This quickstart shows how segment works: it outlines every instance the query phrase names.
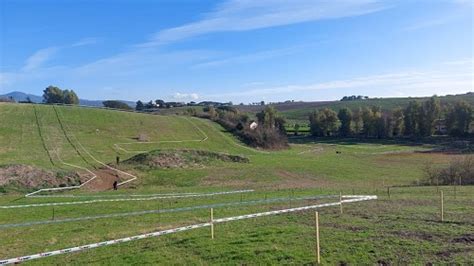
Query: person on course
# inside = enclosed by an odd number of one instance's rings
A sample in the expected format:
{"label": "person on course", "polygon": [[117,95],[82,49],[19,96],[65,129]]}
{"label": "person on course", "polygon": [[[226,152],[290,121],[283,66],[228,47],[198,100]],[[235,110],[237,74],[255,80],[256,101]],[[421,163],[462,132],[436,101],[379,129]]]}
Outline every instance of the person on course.
{"label": "person on course", "polygon": [[118,182],[119,178],[118,174],[116,174],[116,178],[114,182],[113,183],[113,188],[114,190],[118,190]]}

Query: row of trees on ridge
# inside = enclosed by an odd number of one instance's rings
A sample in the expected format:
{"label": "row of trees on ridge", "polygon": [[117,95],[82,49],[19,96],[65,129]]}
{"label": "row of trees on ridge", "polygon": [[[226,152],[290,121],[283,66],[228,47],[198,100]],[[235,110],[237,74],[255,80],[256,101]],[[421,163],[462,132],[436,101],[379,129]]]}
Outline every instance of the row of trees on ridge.
{"label": "row of trees on ridge", "polygon": [[405,109],[398,107],[389,112],[382,112],[381,108],[377,106],[367,107],[352,111],[347,108],[343,108],[336,112],[327,108],[318,111],[314,111],[309,117],[311,134],[318,137],[329,136],[339,136],[343,137],[354,136],[360,136],[381,138],[405,136],[412,137],[425,137],[433,135],[437,131],[444,131],[453,136],[462,136],[468,134],[470,124],[473,120],[473,107],[467,102],[461,101],[442,109],[438,98],[434,96],[423,102],[415,101],[411,101]]}

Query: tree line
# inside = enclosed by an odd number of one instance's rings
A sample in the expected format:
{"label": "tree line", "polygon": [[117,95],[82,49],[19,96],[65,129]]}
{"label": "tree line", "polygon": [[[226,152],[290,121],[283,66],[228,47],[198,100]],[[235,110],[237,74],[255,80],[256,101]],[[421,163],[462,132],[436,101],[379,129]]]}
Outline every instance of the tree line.
{"label": "tree line", "polygon": [[74,91],[75,90],[63,90],[55,86],[48,86],[43,92],[43,102],[46,103],[51,104],[55,103],[66,104],[79,104],[79,99],[77,95]]}
{"label": "tree line", "polygon": [[442,109],[439,100],[435,95],[429,99],[423,102],[417,101],[411,101],[404,109],[398,107],[388,112],[382,112],[381,107],[375,106],[360,108],[354,111],[344,107],[337,112],[327,108],[311,113],[309,117],[311,135],[319,137],[332,136],[348,137],[353,136],[361,136],[371,138],[412,137],[427,137],[432,135],[437,131],[447,131],[437,133],[446,133],[452,136],[464,136],[469,134],[469,129],[470,125],[473,120],[473,107],[468,103],[464,101],[459,101]]}

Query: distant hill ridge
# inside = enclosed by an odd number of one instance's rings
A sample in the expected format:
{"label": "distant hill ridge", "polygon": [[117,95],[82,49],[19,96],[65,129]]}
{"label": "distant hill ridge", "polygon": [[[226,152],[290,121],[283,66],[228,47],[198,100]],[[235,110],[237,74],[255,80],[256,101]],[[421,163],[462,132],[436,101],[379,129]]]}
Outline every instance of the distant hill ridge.
{"label": "distant hill ridge", "polygon": [[[28,97],[29,97],[31,101],[37,103],[41,103],[44,97],[40,96],[17,91],[14,91],[3,95],[0,95],[0,98],[13,98],[16,102],[22,101],[26,101]],[[102,102],[105,100],[94,100],[80,99],[80,105],[90,106],[97,107],[101,107],[103,106]],[[117,100],[124,103],[128,105],[133,108],[135,107],[135,102],[122,100]]]}

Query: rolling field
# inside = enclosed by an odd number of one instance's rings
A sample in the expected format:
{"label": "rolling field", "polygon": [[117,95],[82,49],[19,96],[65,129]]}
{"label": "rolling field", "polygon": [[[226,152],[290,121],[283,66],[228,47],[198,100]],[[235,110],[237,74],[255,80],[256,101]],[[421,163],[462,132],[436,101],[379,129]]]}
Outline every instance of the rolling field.
{"label": "rolling field", "polygon": [[[471,263],[474,259],[474,187],[451,187],[408,187],[392,188],[390,198],[387,193],[387,186],[412,185],[423,178],[423,166],[430,163],[445,164],[459,156],[439,153],[419,153],[434,148],[427,145],[414,146],[397,144],[367,143],[334,144],[309,141],[292,144],[289,150],[267,152],[246,147],[215,123],[191,117],[150,115],[84,108],[34,105],[0,104],[0,164],[30,164],[46,169],[74,169],[65,165],[60,160],[93,170],[102,166],[95,159],[113,166],[118,153],[123,161],[142,151],[156,150],[195,149],[239,155],[249,159],[249,163],[215,161],[186,167],[156,168],[123,163],[117,166],[120,170],[134,174],[139,178],[116,191],[109,190],[96,193],[83,189],[68,192],[76,197],[42,197],[26,198],[18,192],[7,192],[0,197],[0,206],[135,198],[137,194],[144,194],[141,201],[102,201],[83,204],[0,209],[0,258],[4,259],[146,233],[209,221],[209,208],[214,206],[214,218],[220,218],[329,202],[335,199],[309,199],[318,195],[361,194],[379,196],[379,200],[344,204],[344,214],[339,214],[339,207],[320,208],[322,262],[329,264],[348,264]],[[210,240],[209,227],[98,248],[92,250],[30,261],[29,264],[170,264],[264,264],[286,263],[311,264],[315,262],[314,211],[303,211],[292,213],[218,224],[215,229],[216,239]],[[255,191],[222,195],[174,198],[151,198],[150,193],[205,193],[249,189]],[[439,189],[445,192],[445,222],[439,222]],[[84,220],[68,221],[77,217]]]}

